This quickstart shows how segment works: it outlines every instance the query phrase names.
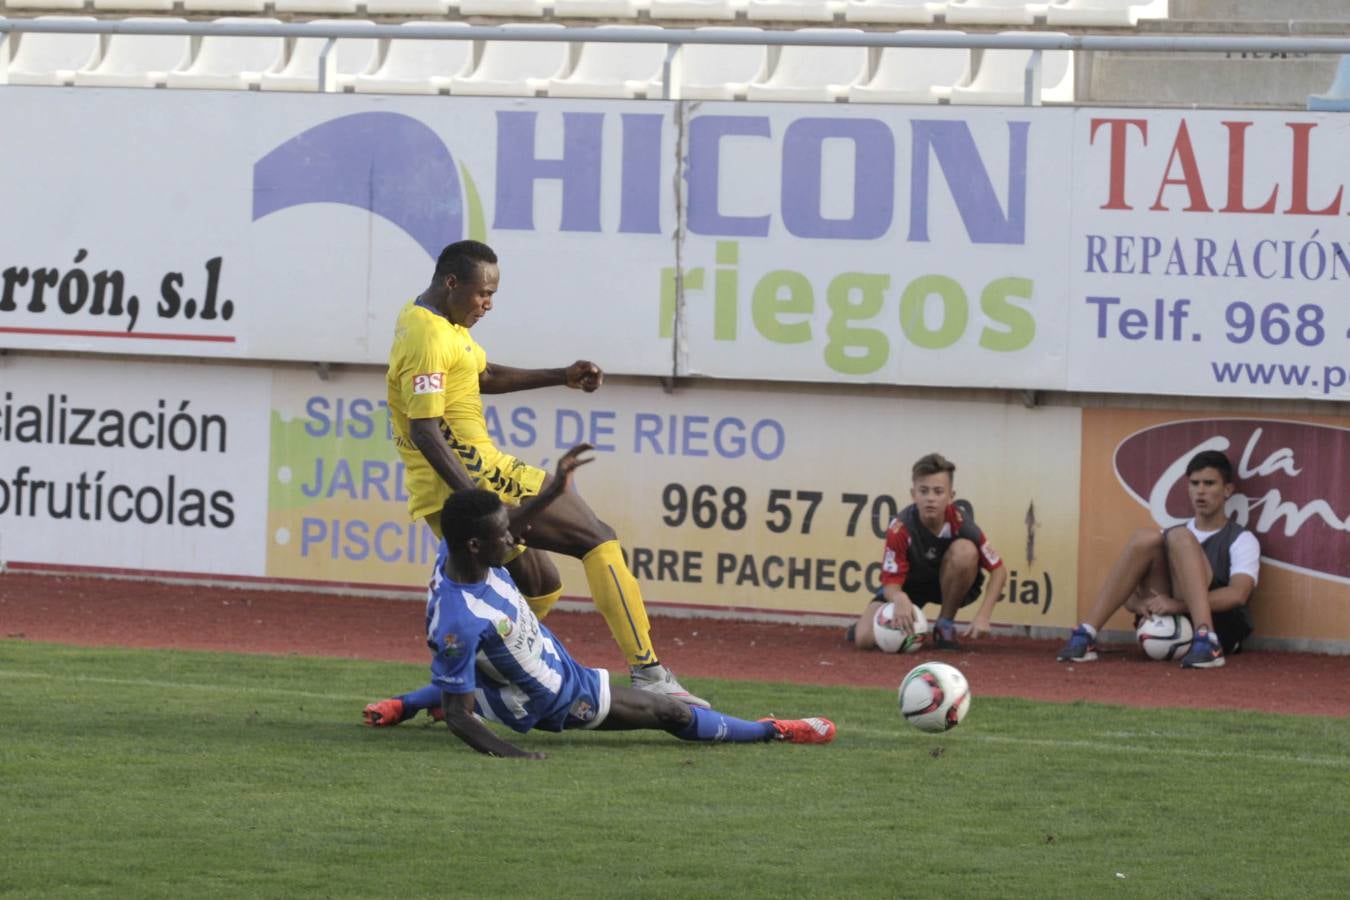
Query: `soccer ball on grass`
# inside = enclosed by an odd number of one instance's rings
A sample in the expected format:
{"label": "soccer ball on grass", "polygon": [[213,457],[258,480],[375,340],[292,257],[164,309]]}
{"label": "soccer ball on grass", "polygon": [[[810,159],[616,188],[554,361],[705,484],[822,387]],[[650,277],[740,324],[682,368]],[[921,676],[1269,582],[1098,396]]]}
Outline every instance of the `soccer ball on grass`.
{"label": "soccer ball on grass", "polygon": [[898,698],[901,715],[919,730],[932,733],[944,732],[961,723],[968,711],[972,695],[965,675],[953,666],[939,662],[926,662],[913,668],[899,685]]}

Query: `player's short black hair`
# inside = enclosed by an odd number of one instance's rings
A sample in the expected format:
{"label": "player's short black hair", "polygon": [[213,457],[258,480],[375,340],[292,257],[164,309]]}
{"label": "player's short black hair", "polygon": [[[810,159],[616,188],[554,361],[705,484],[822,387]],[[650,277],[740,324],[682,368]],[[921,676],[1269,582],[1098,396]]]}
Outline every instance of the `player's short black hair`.
{"label": "player's short black hair", "polygon": [[437,281],[453,274],[460,281],[471,281],[476,277],[479,267],[483,264],[497,264],[498,258],[494,251],[486,244],[473,240],[461,240],[445,247],[438,256],[434,277]]}
{"label": "player's short black hair", "polygon": [[919,459],[912,467],[912,481],[942,472],[946,472],[950,478],[954,478],[955,465],[939,453],[929,453]]}
{"label": "player's short black hair", "polygon": [[1214,450],[1206,450],[1196,454],[1189,460],[1184,474],[1188,477],[1195,472],[1207,468],[1213,468],[1220,473],[1225,484],[1233,484],[1233,466],[1227,455],[1220,451]]}
{"label": "player's short black hair", "polygon": [[504,506],[499,496],[489,491],[481,489],[456,490],[445,503],[440,514],[440,524],[444,537],[451,548],[463,545],[471,538],[484,536],[484,521]]}

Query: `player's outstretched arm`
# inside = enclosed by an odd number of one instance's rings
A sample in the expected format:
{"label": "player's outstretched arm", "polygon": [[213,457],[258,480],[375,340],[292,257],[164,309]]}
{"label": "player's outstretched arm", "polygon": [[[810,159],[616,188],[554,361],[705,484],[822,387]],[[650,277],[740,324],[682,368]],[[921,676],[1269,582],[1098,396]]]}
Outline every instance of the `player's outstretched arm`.
{"label": "player's outstretched arm", "polygon": [[445,714],[445,720],[452,733],[477,752],[492,756],[510,758],[545,759],[545,754],[527,752],[499,738],[474,715],[474,697],[473,693],[453,694],[442,691],[442,708]]}
{"label": "player's outstretched arm", "polygon": [[593,393],[603,382],[603,373],[599,366],[589,361],[579,360],[564,368],[542,369],[523,369],[489,363],[479,377],[479,389],[482,394],[500,394],[546,387],[563,386]]}
{"label": "player's outstretched arm", "polygon": [[520,537],[528,528],[531,521],[540,514],[556,499],[564,493],[570,484],[572,474],[578,468],[593,461],[593,457],[583,457],[583,454],[593,449],[591,444],[583,443],[570,448],[558,461],[553,478],[549,479],[540,493],[527,500],[519,506],[508,508],[508,527],[511,534]]}

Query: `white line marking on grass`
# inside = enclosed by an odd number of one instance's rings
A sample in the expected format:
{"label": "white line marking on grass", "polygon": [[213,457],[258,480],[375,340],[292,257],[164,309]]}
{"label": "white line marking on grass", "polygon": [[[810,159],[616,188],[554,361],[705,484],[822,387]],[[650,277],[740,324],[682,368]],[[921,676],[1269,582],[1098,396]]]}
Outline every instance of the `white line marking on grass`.
{"label": "white line marking on grass", "polygon": [[[1340,756],[1330,757],[1287,753],[1246,751],[1239,749],[1195,749],[1154,745],[1084,740],[1065,740],[997,735],[973,734],[963,731],[957,740],[994,744],[1004,744],[1051,749],[1071,749],[1136,756],[1189,758],[1193,759],[1253,761],[1276,764],[1284,763],[1345,769],[1350,768],[1350,758]],[[841,729],[841,735],[862,734],[868,736],[894,736],[894,731],[850,727],[845,731]],[[1168,740],[1166,735],[1158,734],[1160,740]]]}
{"label": "white line marking on grass", "polygon": [[345,695],[249,685],[231,685],[160,681],[145,679],[126,679],[81,675],[57,675],[39,672],[20,672],[9,670],[0,670],[0,678],[20,678],[60,680],[74,682],[165,689],[180,689],[235,694],[258,694],[282,697],[295,697],[311,699],[350,702],[362,699],[354,695]]}

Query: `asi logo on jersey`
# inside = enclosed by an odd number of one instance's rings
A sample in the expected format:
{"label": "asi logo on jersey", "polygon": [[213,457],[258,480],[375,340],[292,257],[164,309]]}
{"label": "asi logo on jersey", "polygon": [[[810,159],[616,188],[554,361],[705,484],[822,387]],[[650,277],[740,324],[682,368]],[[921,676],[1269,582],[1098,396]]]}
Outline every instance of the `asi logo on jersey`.
{"label": "asi logo on jersey", "polygon": [[444,390],[444,373],[437,372],[435,373],[420,374],[413,376],[413,394],[418,395],[433,394]]}

